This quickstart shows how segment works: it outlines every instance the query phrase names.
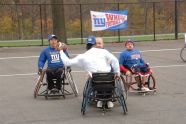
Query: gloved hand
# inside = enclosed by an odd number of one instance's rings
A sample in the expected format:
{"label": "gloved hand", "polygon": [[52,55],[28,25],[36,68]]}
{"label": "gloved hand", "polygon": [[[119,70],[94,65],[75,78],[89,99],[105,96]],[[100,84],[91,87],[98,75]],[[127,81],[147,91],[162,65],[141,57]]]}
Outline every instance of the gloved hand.
{"label": "gloved hand", "polygon": [[139,65],[135,64],[131,67],[131,71],[134,73],[139,71]]}
{"label": "gloved hand", "polygon": [[130,70],[129,72],[128,70],[125,74],[128,76],[132,75],[131,74]]}
{"label": "gloved hand", "polygon": [[68,73],[69,72],[71,72],[71,67],[69,65],[67,68]]}
{"label": "gloved hand", "polygon": [[40,67],[38,70],[38,75],[41,75],[42,73],[42,69]]}

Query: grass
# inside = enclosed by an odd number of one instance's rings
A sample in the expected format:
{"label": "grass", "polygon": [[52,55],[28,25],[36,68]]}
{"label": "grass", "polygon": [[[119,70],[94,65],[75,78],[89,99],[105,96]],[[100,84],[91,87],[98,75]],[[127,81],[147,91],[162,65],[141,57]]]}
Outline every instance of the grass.
{"label": "grass", "polygon": [[[16,40],[4,41],[0,41],[0,47],[13,47],[30,46],[41,46],[42,44],[42,40],[38,40],[40,39],[36,40]],[[120,42],[121,42],[125,41],[130,38],[134,40],[135,41],[152,41],[154,40],[154,36],[152,35],[138,35],[134,36],[120,36]],[[175,35],[173,34],[156,34],[155,40],[171,40],[175,39]],[[68,40],[67,38],[67,43],[70,44],[81,44],[86,42],[86,38],[80,39],[82,38],[69,38]],[[105,43],[106,42],[117,42],[119,41],[119,37],[117,36],[113,36],[115,37],[103,37]],[[178,36],[179,39],[183,39],[184,37],[184,33],[179,33]],[[43,45],[48,45],[48,40],[46,39],[43,40]]]}

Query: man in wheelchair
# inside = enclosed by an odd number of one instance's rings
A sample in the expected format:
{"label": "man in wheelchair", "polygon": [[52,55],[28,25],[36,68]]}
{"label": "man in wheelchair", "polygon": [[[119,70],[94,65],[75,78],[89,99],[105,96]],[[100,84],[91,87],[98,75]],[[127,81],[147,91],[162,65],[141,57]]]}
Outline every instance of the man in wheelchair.
{"label": "man in wheelchair", "polygon": [[[66,66],[77,65],[83,68],[92,76],[92,73],[103,72],[111,72],[111,66],[113,67],[113,71],[119,75],[120,75],[119,67],[119,63],[116,57],[108,51],[106,49],[102,49],[102,46],[98,47],[96,46],[96,42],[101,41],[99,42],[103,42],[103,39],[101,38],[96,38],[93,36],[89,36],[87,39],[86,47],[87,51],[84,53],[79,55],[74,58],[70,59],[67,57],[65,55],[62,49],[63,49],[63,46],[62,46],[59,48],[61,56],[61,58]],[[97,103],[97,107],[102,107],[102,101],[98,101]],[[108,101],[109,106],[112,107],[114,106],[112,102],[110,101]]]}
{"label": "man in wheelchair", "polygon": [[122,51],[119,58],[120,70],[122,72],[126,75],[130,75],[134,74],[135,75],[135,79],[138,84],[139,90],[148,91],[149,91],[149,88],[148,88],[144,86],[146,84],[144,84],[147,79],[147,78],[146,74],[147,75],[151,73],[151,69],[149,68],[148,64],[145,63],[143,59],[139,50],[135,50],[134,47],[134,42],[130,39],[128,39],[125,43],[126,50]]}
{"label": "man in wheelchair", "polygon": [[48,93],[52,93],[52,91],[57,91],[58,93],[60,89],[61,91],[61,82],[64,70],[64,65],[60,57],[60,53],[56,49],[58,46],[58,40],[57,36],[52,34],[48,36],[49,45],[46,49],[45,47],[40,54],[38,61],[38,72],[39,76],[41,74],[43,69],[46,62],[48,63],[46,73],[47,87],[50,92]]}

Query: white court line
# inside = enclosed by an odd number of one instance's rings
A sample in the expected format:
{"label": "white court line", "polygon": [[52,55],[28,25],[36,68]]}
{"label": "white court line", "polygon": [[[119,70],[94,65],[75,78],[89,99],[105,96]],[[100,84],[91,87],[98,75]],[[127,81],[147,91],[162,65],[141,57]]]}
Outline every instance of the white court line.
{"label": "white court line", "polygon": [[[149,50],[139,51],[142,52],[157,52],[170,51],[174,51],[181,50],[181,48],[176,48],[174,49],[165,49],[153,50]],[[122,53],[120,52],[111,52],[114,53]]]}
{"label": "white court line", "polygon": [[153,66],[150,68],[164,68],[177,67],[181,67],[186,66],[186,64],[181,64],[183,65],[173,65],[161,66]]}
{"label": "white court line", "polygon": [[[4,60],[13,59],[23,59],[32,58],[36,58],[39,56],[25,56],[21,57],[6,57],[0,58],[0,60]],[[169,51],[173,51],[182,49],[180,48],[176,48],[174,49],[166,49],[152,50],[145,50],[140,52],[156,52]],[[77,54],[70,54],[73,56],[79,55]],[[122,53],[120,52],[111,52],[116,54],[117,53]]]}
{"label": "white court line", "polygon": [[39,56],[24,56],[22,57],[8,57],[0,58],[0,60],[15,59],[22,59],[31,58],[35,58]]}
{"label": "white court line", "polygon": [[[4,75],[0,75],[0,77],[5,77],[18,76],[28,76],[37,75],[37,73],[28,73],[24,74],[14,74]],[[165,68],[178,67],[182,67],[186,66],[186,64],[181,64],[183,65],[174,65],[160,66],[153,66],[150,68]],[[81,70],[79,71],[72,71],[72,73],[85,73],[85,71]]]}

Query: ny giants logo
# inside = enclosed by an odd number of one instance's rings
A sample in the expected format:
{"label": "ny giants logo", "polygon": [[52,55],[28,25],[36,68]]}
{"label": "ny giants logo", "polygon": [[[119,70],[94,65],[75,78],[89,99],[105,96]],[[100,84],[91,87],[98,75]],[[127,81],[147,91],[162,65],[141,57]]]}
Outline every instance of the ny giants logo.
{"label": "ny giants logo", "polygon": [[106,27],[107,28],[118,25],[122,23],[127,20],[127,15],[113,14],[107,14],[109,13],[105,14],[105,17],[107,18],[97,18],[96,15],[93,15],[94,26],[97,27]]}

